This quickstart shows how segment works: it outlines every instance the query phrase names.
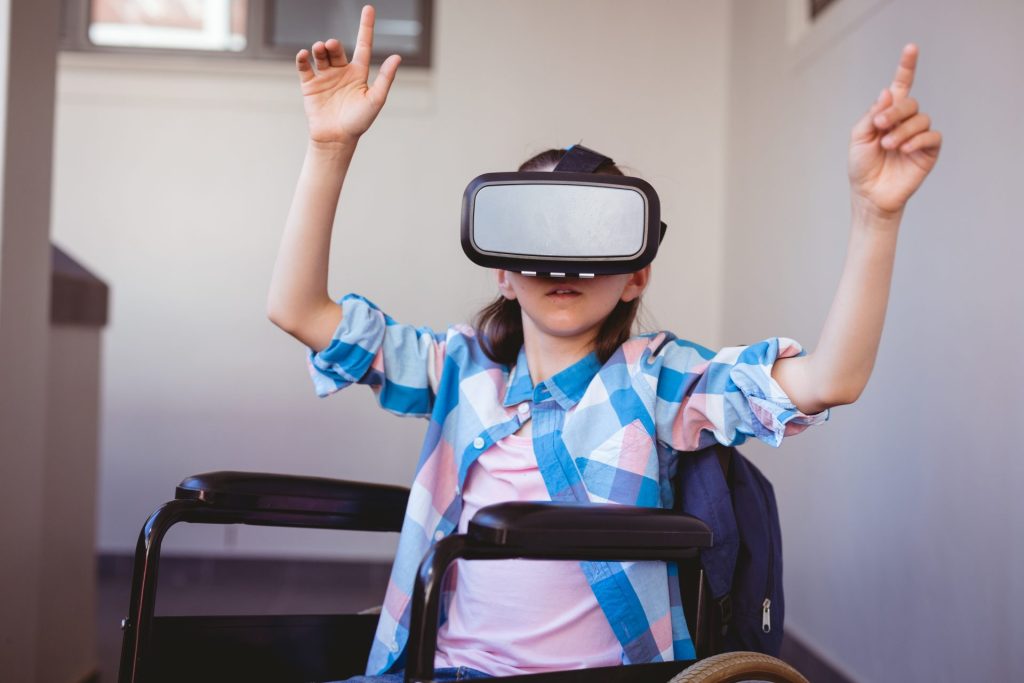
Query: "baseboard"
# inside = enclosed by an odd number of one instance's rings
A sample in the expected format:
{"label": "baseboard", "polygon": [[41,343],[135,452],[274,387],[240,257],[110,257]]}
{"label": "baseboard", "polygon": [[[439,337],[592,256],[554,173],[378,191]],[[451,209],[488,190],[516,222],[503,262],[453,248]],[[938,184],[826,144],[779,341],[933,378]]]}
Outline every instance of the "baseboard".
{"label": "baseboard", "polygon": [[812,647],[808,645],[797,636],[787,631],[784,635],[781,647],[780,658],[787,662],[802,673],[811,683],[856,683],[852,679],[843,674]]}

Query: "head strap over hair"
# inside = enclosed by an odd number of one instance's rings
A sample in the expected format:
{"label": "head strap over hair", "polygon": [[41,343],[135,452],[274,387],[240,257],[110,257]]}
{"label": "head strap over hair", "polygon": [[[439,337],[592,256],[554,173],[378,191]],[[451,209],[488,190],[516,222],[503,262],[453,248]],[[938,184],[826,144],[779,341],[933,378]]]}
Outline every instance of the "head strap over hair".
{"label": "head strap over hair", "polygon": [[614,163],[612,159],[577,143],[567,148],[566,153],[554,168],[553,172],[565,172],[594,173],[602,165]]}

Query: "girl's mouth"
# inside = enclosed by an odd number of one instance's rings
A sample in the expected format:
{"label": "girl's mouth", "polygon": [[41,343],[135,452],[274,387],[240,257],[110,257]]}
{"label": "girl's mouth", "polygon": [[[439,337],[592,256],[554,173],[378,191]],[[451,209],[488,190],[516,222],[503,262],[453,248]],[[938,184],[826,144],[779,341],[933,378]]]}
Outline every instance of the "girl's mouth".
{"label": "girl's mouth", "polygon": [[564,299],[573,298],[581,295],[581,293],[571,287],[561,286],[551,288],[548,292],[546,296],[558,299]]}

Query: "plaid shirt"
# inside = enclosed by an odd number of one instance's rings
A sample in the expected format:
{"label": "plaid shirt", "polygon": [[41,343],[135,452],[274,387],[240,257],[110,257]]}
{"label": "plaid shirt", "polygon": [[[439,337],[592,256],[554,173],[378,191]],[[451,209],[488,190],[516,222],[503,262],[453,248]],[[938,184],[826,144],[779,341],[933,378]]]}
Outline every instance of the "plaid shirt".
{"label": "plaid shirt", "polygon": [[[731,347],[715,352],[666,332],[631,337],[602,366],[593,353],[537,385],[531,380],[524,350],[512,368],[492,362],[483,352],[475,329],[460,324],[441,333],[397,323],[364,298],[350,293],[340,301],[344,317],[327,349],[309,354],[308,363],[317,394],[323,398],[355,382],[370,385],[383,408],[395,414],[429,419],[387,592],[366,670],[371,676],[404,666],[415,571],[431,544],[456,530],[462,509],[462,488],[469,468],[481,453],[533,419],[533,444],[540,471],[552,500],[598,502],[671,508],[678,451],[695,451],[716,441],[735,446],[751,435],[772,445],[828,418],[828,411],[811,416],[799,412],[770,374],[775,359],[804,354],[797,342],[775,337],[746,347]],[[695,658],[694,650],[683,615],[675,563],[649,562],[581,562],[582,569],[623,649],[624,664]]]}

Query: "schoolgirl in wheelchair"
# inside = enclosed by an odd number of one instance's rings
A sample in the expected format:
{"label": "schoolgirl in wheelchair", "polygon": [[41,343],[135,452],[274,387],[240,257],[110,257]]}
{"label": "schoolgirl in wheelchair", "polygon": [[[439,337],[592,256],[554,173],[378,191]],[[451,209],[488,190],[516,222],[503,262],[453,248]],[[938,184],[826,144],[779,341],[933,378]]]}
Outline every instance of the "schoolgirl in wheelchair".
{"label": "schoolgirl in wheelchair", "polygon": [[[365,7],[351,63],[335,39],[299,52],[296,61],[310,133],[307,152],[273,274],[268,305],[270,319],[309,348],[308,363],[317,395],[325,397],[355,383],[370,385],[384,410],[427,419],[427,431],[408,502],[393,570],[366,668],[365,681],[399,681],[406,666],[416,568],[434,545],[452,534],[465,533],[476,512],[488,506],[509,501],[546,501],[666,508],[676,505],[673,477],[687,454],[717,444],[732,446],[751,436],[772,445],[826,420],[831,407],[856,401],[870,376],[882,329],[897,234],[904,204],[932,169],[941,139],[925,123],[909,93],[917,57],[914,45],[905,48],[895,78],[852,129],[849,168],[853,213],[848,257],[831,310],[813,354],[785,336],[714,351],[665,331],[634,335],[634,322],[665,229],[655,188],[640,179],[625,176],[610,158],[580,145],[541,153],[523,163],[515,173],[488,173],[470,182],[463,200],[462,247],[472,261],[494,270],[498,296],[471,323],[436,332],[395,321],[369,299],[352,293],[334,302],[327,294],[328,248],[338,197],[358,141],[382,109],[400,61],[396,55],[385,60],[372,87],[367,81],[375,13]],[[512,559],[481,562],[459,560],[445,578],[442,622],[436,636],[436,681],[696,659],[673,563],[646,561]],[[680,307],[703,293],[689,290],[676,298]]]}

